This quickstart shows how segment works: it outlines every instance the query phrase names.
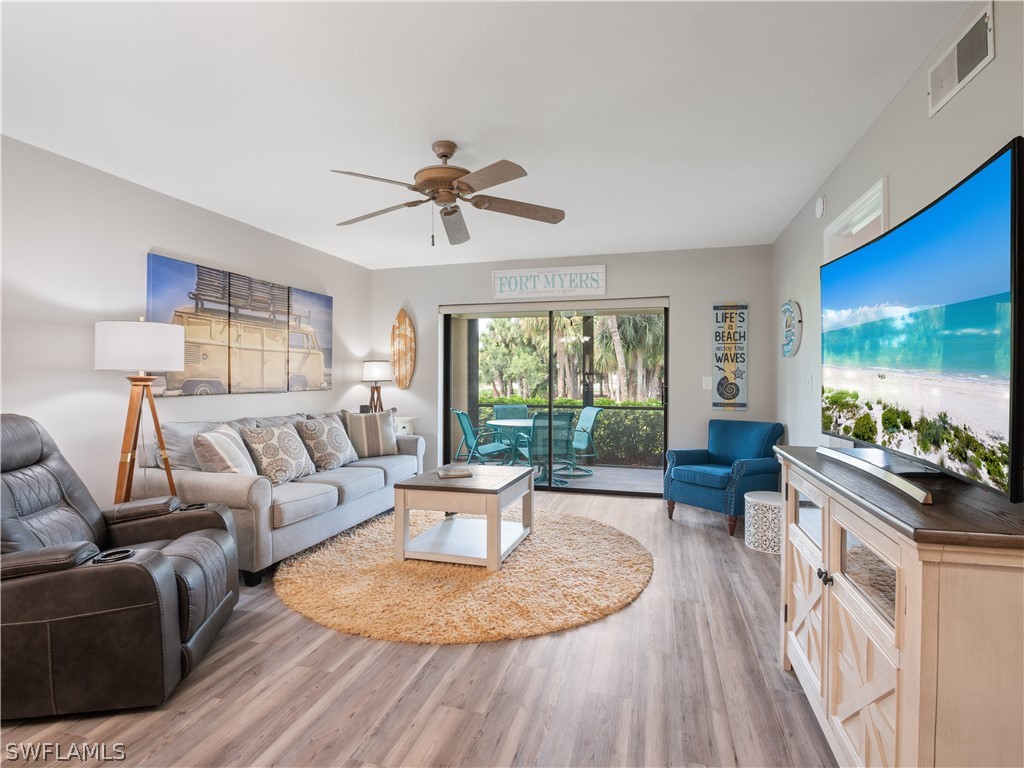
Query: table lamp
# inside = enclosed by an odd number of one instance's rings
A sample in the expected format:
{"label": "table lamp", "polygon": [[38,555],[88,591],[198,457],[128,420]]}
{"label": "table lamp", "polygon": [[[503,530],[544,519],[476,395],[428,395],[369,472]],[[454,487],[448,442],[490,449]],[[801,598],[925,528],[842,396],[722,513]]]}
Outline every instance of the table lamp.
{"label": "table lamp", "polygon": [[392,380],[392,371],[390,362],[385,360],[369,360],[363,362],[362,382],[372,382],[369,406],[371,413],[383,412],[383,408],[380,391],[380,382]]}
{"label": "table lamp", "polygon": [[150,385],[158,377],[146,374],[147,371],[184,371],[184,327],[177,325],[147,322],[103,321],[95,324],[95,370],[137,371],[138,375],[127,375],[131,388],[115,489],[115,504],[129,500],[144,399],[149,403],[157,441],[167,476],[169,493],[177,495]]}

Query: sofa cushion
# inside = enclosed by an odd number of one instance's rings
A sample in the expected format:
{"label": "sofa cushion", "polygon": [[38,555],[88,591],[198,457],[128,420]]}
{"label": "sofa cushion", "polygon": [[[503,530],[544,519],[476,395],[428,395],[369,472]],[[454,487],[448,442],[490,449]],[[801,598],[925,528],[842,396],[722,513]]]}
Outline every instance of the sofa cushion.
{"label": "sofa cushion", "polygon": [[[256,426],[254,418],[242,418],[226,422],[214,421],[172,422],[162,423],[161,429],[171,469],[187,469],[201,471],[202,469],[193,450],[193,438],[197,434],[214,430],[223,424],[237,429]],[[155,461],[149,459],[142,466],[155,466],[163,468],[164,464],[158,450],[153,450]],[[154,448],[155,441],[147,447]]]}
{"label": "sofa cushion", "polygon": [[297,479],[295,483],[312,483],[329,485],[337,489],[337,503],[343,504],[354,500],[385,487],[385,473],[378,467],[358,467],[351,464],[345,466]]}
{"label": "sofa cushion", "polygon": [[273,487],[271,506],[274,529],[281,528],[293,523],[321,514],[335,508],[338,503],[338,490],[333,486],[317,483],[290,482]]}
{"label": "sofa cushion", "polygon": [[315,465],[318,472],[335,469],[357,459],[358,456],[339,418],[333,415],[298,422],[294,425]]}
{"label": "sofa cushion", "polygon": [[381,456],[361,459],[346,466],[346,468],[376,468],[384,471],[384,482],[389,486],[413,476],[418,472],[418,462],[416,456],[404,454],[390,456]]}
{"label": "sofa cushion", "polygon": [[294,426],[287,424],[282,426],[258,428],[242,428],[240,433],[251,454],[259,474],[268,477],[273,485],[280,485],[302,476],[314,473],[316,468]]}
{"label": "sofa cushion", "polygon": [[358,414],[342,410],[340,415],[345,430],[352,442],[360,459],[370,457],[398,454],[394,422],[395,408],[380,413]]}
{"label": "sofa cushion", "polygon": [[294,425],[299,422],[306,420],[306,415],[302,413],[297,413],[289,415],[281,416],[259,417],[255,418],[255,426],[260,428],[271,427],[275,427],[287,425]]}
{"label": "sofa cushion", "polygon": [[232,427],[225,424],[214,430],[196,434],[193,438],[193,451],[203,472],[228,472],[254,476],[258,474],[254,463],[239,433]]}
{"label": "sofa cushion", "polygon": [[713,488],[725,489],[731,477],[731,466],[717,465],[683,465],[672,468],[672,480]]}

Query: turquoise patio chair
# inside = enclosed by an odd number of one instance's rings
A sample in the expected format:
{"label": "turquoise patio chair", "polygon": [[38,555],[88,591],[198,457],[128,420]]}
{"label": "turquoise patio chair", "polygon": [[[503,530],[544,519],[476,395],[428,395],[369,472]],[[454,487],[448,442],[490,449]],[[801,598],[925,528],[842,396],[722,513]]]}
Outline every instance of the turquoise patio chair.
{"label": "turquoise patio chair", "polygon": [[[452,413],[456,416],[463,434],[462,440],[454,458],[458,460],[464,457],[469,464],[475,461],[481,463],[506,463],[512,460],[513,454],[513,446],[511,440],[500,431],[487,429],[478,429],[474,427],[468,415],[464,412],[453,408]],[[463,457],[463,448],[468,452]]]}
{"label": "turquoise patio chair", "polygon": [[[551,486],[566,486],[569,480],[557,475],[572,463],[572,424],[573,414],[569,411],[553,413],[550,427],[547,413],[535,413],[533,419],[533,425],[528,435],[524,433],[517,436],[515,456],[515,463],[536,466],[539,471],[537,482],[547,483],[549,478]],[[551,438],[552,460],[555,464],[553,470],[548,466],[549,434]]]}
{"label": "turquoise patio chair", "polygon": [[[529,415],[527,405],[523,404],[496,404],[493,406],[494,414],[494,419],[528,419]],[[504,434],[514,443],[517,439],[519,434],[526,434],[525,430],[505,427],[496,427],[496,429]]]}
{"label": "turquoise patio chair", "polygon": [[493,406],[495,419],[529,418],[527,405],[523,404],[496,404]]}
{"label": "turquoise patio chair", "polygon": [[557,473],[564,477],[584,477],[593,475],[593,470],[586,467],[579,466],[578,461],[585,458],[597,460],[599,456],[593,437],[597,417],[603,409],[602,407],[588,406],[582,409],[573,431],[571,460],[568,465]]}

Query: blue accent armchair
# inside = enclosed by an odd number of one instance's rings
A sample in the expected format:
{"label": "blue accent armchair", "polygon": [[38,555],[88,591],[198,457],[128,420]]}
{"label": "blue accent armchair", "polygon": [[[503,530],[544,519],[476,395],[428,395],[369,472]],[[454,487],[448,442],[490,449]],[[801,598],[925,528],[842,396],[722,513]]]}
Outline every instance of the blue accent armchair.
{"label": "blue accent armchair", "polygon": [[771,450],[783,434],[784,428],[781,423],[712,419],[709,424],[707,449],[667,450],[667,467],[664,480],[664,492],[669,518],[673,517],[676,502],[727,514],[729,535],[733,535],[738,517],[744,514],[744,493],[761,490],[778,491],[781,466]]}

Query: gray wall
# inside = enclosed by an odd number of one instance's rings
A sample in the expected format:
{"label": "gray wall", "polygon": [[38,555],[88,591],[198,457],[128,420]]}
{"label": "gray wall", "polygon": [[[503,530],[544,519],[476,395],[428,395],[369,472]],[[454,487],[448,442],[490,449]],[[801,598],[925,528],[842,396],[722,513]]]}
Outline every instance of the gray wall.
{"label": "gray wall", "polygon": [[[713,416],[709,392],[701,389],[701,376],[712,375],[712,303],[723,300],[747,301],[750,305],[748,324],[748,391],[750,406],[748,412],[721,416],[725,418],[774,419],[774,382],[779,323],[771,289],[772,265],[768,246],[583,257],[539,262],[546,266],[606,264],[607,304],[614,307],[615,298],[669,297],[670,309],[669,447],[706,445],[707,420]],[[391,327],[398,310],[404,308],[412,318],[417,336],[417,363],[411,387],[403,391],[390,384],[383,387],[384,405],[397,407],[402,414],[417,416],[416,430],[427,439],[427,464],[432,467],[438,458],[440,439],[440,361],[438,309],[440,305],[491,303],[491,270],[529,267],[529,261],[373,271],[373,300],[372,347],[380,353],[388,351]],[[539,226],[524,221],[522,226]]]}
{"label": "gray wall", "polygon": [[[778,360],[776,414],[788,427],[790,444],[817,445],[820,441],[820,303],[818,271],[823,259],[823,231],[831,221],[850,206],[880,178],[888,176],[890,228],[909,217],[955,185],[1015,136],[1024,134],[1024,3],[995,3],[995,58],[930,120],[927,105],[927,71],[963,30],[963,25],[980,11],[982,4],[974,5],[925,61],[873,125],[803,207],[773,245],[775,307],[790,298],[800,302],[804,321],[802,348],[794,358]],[[822,220],[814,218],[814,199],[825,194],[829,204]]]}
{"label": "gray wall", "polygon": [[[101,320],[133,320],[146,313],[146,253],[152,251],[334,296],[334,391],[325,392],[265,394],[157,399],[160,421],[214,419],[323,410],[368,399],[365,386],[357,383],[369,336],[371,271],[5,137],[3,143],[2,409],[22,413],[38,419],[49,430],[100,503],[111,502],[130,386],[119,372],[93,370],[94,323]],[[143,422],[151,435],[148,411]]]}
{"label": "gray wall", "polygon": [[419,418],[416,429],[428,439],[428,467],[436,462],[440,437],[438,305],[490,302],[490,270],[542,264],[607,264],[607,299],[668,296],[671,304],[670,446],[699,445],[705,439],[711,394],[701,389],[700,377],[711,374],[711,304],[720,299],[749,301],[749,411],[736,417],[773,419],[777,319],[771,291],[772,267],[768,246],[579,258],[552,262],[523,261],[467,266],[439,266],[374,272],[5,137],[3,143],[2,409],[37,417],[48,428],[101,504],[111,500],[129,387],[120,373],[93,370],[93,324],[99,320],[134,319],[145,313],[146,253],[152,251],[332,295],[335,301],[334,390],[326,392],[157,399],[161,421],[216,419],[357,407],[368,400],[368,388],[360,382],[360,360],[389,354],[391,325],[400,307],[409,311],[417,331],[417,369],[410,390],[384,385],[385,405]]}

